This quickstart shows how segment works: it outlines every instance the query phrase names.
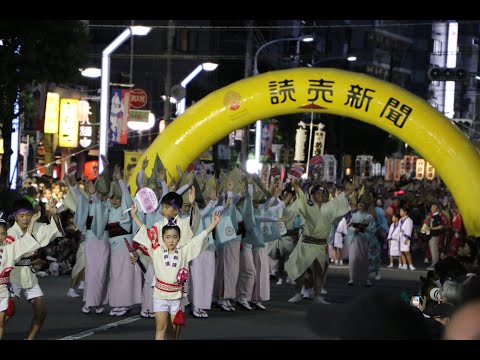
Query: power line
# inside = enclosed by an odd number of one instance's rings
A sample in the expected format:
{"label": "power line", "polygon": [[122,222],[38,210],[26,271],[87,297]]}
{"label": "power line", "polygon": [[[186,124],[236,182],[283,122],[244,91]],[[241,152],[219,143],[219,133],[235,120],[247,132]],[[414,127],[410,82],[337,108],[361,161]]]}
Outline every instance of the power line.
{"label": "power line", "polygon": [[[354,29],[363,28],[372,29],[398,27],[426,26],[430,26],[435,23],[442,22],[442,20],[433,20],[426,22],[401,22],[376,24],[372,23],[368,24],[338,24],[318,25],[314,24],[310,25],[252,25],[182,25],[176,24],[173,28],[180,30],[207,30],[236,31],[247,31],[252,29],[257,30],[275,30],[282,29],[284,30],[301,28],[306,30],[325,29]],[[90,28],[106,29],[123,29],[129,25],[90,24],[89,25]],[[150,25],[148,21],[139,21],[142,25],[151,27],[152,29],[167,30],[172,27],[168,25]],[[474,24],[480,24],[480,20],[455,20],[459,25]]]}

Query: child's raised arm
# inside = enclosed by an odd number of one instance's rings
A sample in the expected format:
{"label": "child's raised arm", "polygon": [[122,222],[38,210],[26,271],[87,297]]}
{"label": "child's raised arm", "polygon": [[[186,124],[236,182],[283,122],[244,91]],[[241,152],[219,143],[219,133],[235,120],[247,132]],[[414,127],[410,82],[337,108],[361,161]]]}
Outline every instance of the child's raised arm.
{"label": "child's raised arm", "polygon": [[138,207],[136,202],[135,201],[130,211],[130,214],[132,218],[135,222],[139,229],[144,225],[142,221],[141,221],[137,215]]}

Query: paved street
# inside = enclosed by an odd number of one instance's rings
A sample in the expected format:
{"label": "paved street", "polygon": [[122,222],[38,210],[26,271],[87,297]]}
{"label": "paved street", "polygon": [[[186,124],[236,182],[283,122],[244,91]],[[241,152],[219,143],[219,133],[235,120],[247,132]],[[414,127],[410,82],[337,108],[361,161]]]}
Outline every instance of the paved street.
{"label": "paved street", "polygon": [[[305,317],[306,309],[313,302],[307,299],[293,305],[286,301],[294,294],[293,285],[285,285],[277,286],[273,280],[271,286],[271,301],[265,302],[267,311],[256,310],[250,311],[238,309],[235,313],[221,311],[218,307],[209,311],[209,318],[205,319],[194,318],[187,310],[187,323],[182,332],[181,339],[190,340],[304,340],[322,339],[307,328]],[[71,339],[92,340],[151,340],[154,335],[154,319],[144,319],[139,314],[141,308],[135,307],[128,315],[119,318],[108,315],[108,306],[102,315],[86,315],[81,312],[82,303],[81,298],[67,298],[65,295],[68,289],[70,277],[63,276],[55,278],[49,277],[39,279],[47,303],[48,311],[47,319],[38,339],[45,340]],[[325,299],[333,303],[344,303],[370,289],[362,286],[348,287],[348,266],[331,266],[328,273],[327,286],[328,294]],[[427,274],[423,268],[415,271],[381,268],[382,279],[374,283],[372,287],[384,288],[393,293],[400,294],[403,290],[411,294],[419,289],[419,276]],[[30,321],[32,312],[31,307],[25,300],[18,302],[17,313],[7,325],[4,340],[23,340]]]}

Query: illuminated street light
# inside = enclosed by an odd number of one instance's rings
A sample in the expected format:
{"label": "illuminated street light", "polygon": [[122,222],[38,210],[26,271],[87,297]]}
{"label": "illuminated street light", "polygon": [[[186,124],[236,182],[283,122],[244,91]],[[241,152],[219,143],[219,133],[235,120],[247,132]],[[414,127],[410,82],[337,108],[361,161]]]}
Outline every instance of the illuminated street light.
{"label": "illuminated street light", "polygon": [[[215,70],[218,66],[218,64],[209,62],[205,62],[197,66],[180,84],[182,88],[186,90],[187,85],[191,81],[203,70],[207,71],[211,71]],[[180,100],[178,101],[176,115],[178,116],[184,113],[186,106],[186,93],[185,91],[185,96]]]}
{"label": "illuminated street light", "polygon": [[147,35],[151,29],[150,27],[140,26],[133,26],[126,29],[112,42],[102,51],[101,87],[100,121],[99,161],[99,173],[103,172],[103,163],[101,159],[102,154],[107,158],[108,151],[109,129],[108,124],[109,120],[108,113],[109,115],[108,109],[110,97],[109,90],[110,92],[110,58],[112,53],[121,45],[133,35],[138,35],[140,36]]}
{"label": "illuminated street light", "polygon": [[336,60],[345,60],[349,62],[353,62],[357,61],[357,57],[352,55],[348,56],[342,56],[328,57],[320,59],[314,62],[310,63],[307,64],[308,67],[313,67],[323,62],[326,62]]}
{"label": "illuminated street light", "polygon": [[101,69],[92,67],[88,67],[90,68],[80,69],[79,70],[81,71],[81,75],[85,77],[92,78],[97,78],[101,76]]}
{"label": "illuminated street light", "polygon": [[147,122],[141,121],[129,121],[127,125],[130,129],[134,130],[139,131],[139,133],[142,131],[151,129],[154,126],[155,122],[155,116],[151,111],[148,115],[148,120]]}
{"label": "illuminated street light", "polygon": [[[311,42],[314,41],[314,37],[310,35],[305,35],[296,37],[288,38],[281,38],[273,40],[264,44],[257,50],[254,58],[254,62],[253,69],[254,75],[258,75],[258,56],[261,51],[266,47],[272,44],[280,42],[293,41]],[[257,163],[257,169],[259,169],[260,159],[261,140],[262,128],[262,124],[261,120],[257,120],[256,123],[255,146],[255,160]]]}

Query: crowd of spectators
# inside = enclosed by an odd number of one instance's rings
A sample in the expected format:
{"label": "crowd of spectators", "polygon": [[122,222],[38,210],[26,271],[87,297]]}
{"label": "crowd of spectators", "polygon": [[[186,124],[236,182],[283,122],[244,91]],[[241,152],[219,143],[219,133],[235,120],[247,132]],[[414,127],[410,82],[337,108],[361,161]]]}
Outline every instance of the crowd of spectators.
{"label": "crowd of spectators", "polygon": [[[65,275],[69,275],[75,263],[76,255],[80,240],[80,232],[77,231],[73,223],[74,212],[68,206],[65,198],[69,190],[68,186],[65,182],[46,176],[41,177],[27,178],[23,183],[15,197],[23,197],[29,200],[35,209],[41,212],[40,222],[48,222],[52,215],[62,227],[63,237],[57,239],[53,241],[47,246],[40,249],[36,252],[36,256],[32,260],[32,265],[38,277]],[[0,206],[0,210],[7,214],[11,212],[9,207],[14,201],[4,201]]]}

